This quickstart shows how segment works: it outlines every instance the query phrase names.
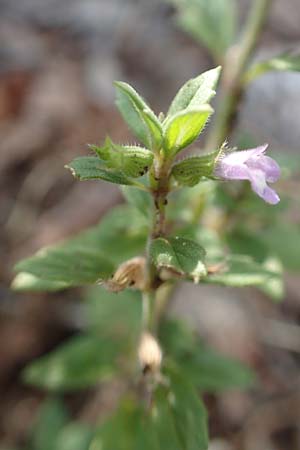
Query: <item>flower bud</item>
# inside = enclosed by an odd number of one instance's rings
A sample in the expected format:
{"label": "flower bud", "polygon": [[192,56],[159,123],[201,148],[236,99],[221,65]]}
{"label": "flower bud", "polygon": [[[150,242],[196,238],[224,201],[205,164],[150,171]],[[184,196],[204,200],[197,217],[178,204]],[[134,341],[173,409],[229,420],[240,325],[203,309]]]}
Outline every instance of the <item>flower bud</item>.
{"label": "flower bud", "polygon": [[148,372],[155,373],[159,371],[161,365],[162,357],[162,352],[160,347],[157,341],[152,334],[148,332],[144,332],[141,338],[138,350],[138,357],[140,365],[144,373]]}

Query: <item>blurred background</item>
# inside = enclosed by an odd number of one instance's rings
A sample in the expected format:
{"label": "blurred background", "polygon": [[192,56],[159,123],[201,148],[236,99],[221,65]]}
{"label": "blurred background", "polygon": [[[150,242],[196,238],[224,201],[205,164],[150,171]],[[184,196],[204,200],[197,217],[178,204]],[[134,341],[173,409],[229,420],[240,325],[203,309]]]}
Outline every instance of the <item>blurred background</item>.
{"label": "blurred background", "polygon": [[[117,187],[103,182],[76,182],[64,167],[73,157],[87,154],[87,143],[101,143],[108,133],[117,142],[131,142],[132,138],[114,105],[113,79],[127,81],[143,94],[156,112],[165,111],[174,94],[184,81],[213,66],[209,53],[178,27],[174,20],[174,8],[166,2],[157,0],[0,0],[0,245],[0,450],[24,447],[46,393],[25,386],[20,379],[20,371],[30,361],[54,348],[66,338],[85,326],[80,300],[83,294],[79,289],[55,294],[19,294],[9,291],[14,263],[45,245],[51,244],[98,222],[100,217],[112,206],[123,201]],[[199,307],[199,292],[186,284],[181,287],[172,306],[173,313],[183,315],[195,325],[212,346],[257,368],[262,381],[261,390],[252,395],[235,391],[206,399],[211,416],[212,450],[226,450],[241,448],[262,450],[300,448],[299,426],[300,418],[300,282],[297,275],[286,275],[287,291],[284,304],[274,305],[261,294],[251,290],[237,291],[202,288]],[[251,84],[241,105],[237,127],[230,143],[236,145],[235,137],[241,130],[259,143],[269,142],[270,148],[299,158],[300,126],[300,74],[295,72],[269,73]],[[291,50],[300,50],[300,0],[274,0],[269,17],[254,57],[261,59]],[[95,419],[95,404],[91,402],[92,392],[83,392],[65,397],[72,416],[91,422]],[[114,392],[101,392],[96,411],[110,409]],[[252,1],[240,0],[238,4],[241,23]],[[295,195],[299,192],[300,182],[295,179],[291,187]],[[236,431],[244,446],[235,443],[231,437]],[[300,222],[299,209],[292,212],[295,224]],[[270,435],[275,436],[274,447],[267,447]]]}

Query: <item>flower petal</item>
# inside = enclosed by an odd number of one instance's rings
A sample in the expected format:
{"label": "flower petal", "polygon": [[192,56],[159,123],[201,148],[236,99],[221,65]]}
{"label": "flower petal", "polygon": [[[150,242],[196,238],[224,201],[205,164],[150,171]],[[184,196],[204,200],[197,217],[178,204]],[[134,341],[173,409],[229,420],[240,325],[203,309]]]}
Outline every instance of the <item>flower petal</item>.
{"label": "flower petal", "polygon": [[266,181],[266,177],[264,172],[260,170],[251,170],[250,175],[251,173],[251,177],[250,179],[252,190],[259,196],[267,202],[267,203],[274,204],[279,203],[280,199],[276,192],[267,185]]}
{"label": "flower petal", "polygon": [[224,161],[220,161],[216,170],[215,171],[215,175],[219,177],[224,179],[235,180],[250,180],[250,171],[248,167],[247,166],[243,164],[239,164],[233,165],[225,163]]}
{"label": "flower petal", "polygon": [[268,148],[268,143],[264,144],[255,148],[247,150],[245,151],[251,152],[251,156],[257,155],[256,156],[264,154],[267,148]]}
{"label": "flower petal", "polygon": [[264,145],[251,149],[233,152],[224,155],[220,162],[222,161],[227,164],[233,165],[246,163],[249,158],[261,155],[265,152],[268,146],[268,144],[264,144]]}
{"label": "flower petal", "polygon": [[271,183],[275,182],[279,179],[280,175],[280,168],[276,161],[269,157],[264,155],[260,155],[258,156],[254,156],[249,158],[246,164],[249,168],[258,169],[264,172],[266,177],[266,181]]}
{"label": "flower petal", "polygon": [[280,202],[280,198],[276,192],[276,191],[271,188],[267,185],[264,192],[264,200],[268,203],[274,205]]}

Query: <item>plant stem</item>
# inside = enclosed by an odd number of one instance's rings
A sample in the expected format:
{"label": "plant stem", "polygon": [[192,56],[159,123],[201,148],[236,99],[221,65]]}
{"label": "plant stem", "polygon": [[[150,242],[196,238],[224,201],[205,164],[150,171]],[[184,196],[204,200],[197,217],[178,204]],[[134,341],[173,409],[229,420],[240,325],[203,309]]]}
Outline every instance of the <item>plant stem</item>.
{"label": "plant stem", "polygon": [[167,196],[169,192],[169,171],[171,162],[165,158],[163,152],[158,153],[160,154],[156,154],[154,164],[149,176],[150,192],[152,193],[153,201],[153,209],[152,226],[149,232],[146,253],[146,260],[145,271],[146,287],[143,293],[143,330],[155,333],[157,326],[157,319],[158,315],[155,313],[157,298],[156,292],[158,287],[157,272],[155,267],[151,259],[150,249],[152,240],[165,235],[165,212],[167,201]]}
{"label": "plant stem", "polygon": [[155,299],[155,291],[151,290],[153,291],[144,291],[142,297],[142,327],[143,331],[150,331],[155,334],[156,328],[155,317],[154,313]]}
{"label": "plant stem", "polygon": [[[214,150],[219,147],[232,130],[237,109],[243,91],[241,82],[244,71],[247,65],[259,36],[267,13],[272,0],[255,0],[249,15],[243,36],[240,45],[232,47],[225,57],[218,111],[216,117],[216,121],[208,138],[207,145],[208,150]],[[165,230],[167,197],[169,192],[169,172],[171,161],[165,158],[163,152],[156,154],[153,167],[149,175],[150,189],[153,199],[153,223],[148,237],[145,274],[146,282],[146,288],[143,294],[143,331],[149,331],[155,335],[158,322],[165,310],[170,295],[174,288],[174,284],[170,285],[162,295],[157,295],[157,272],[151,260],[150,247],[153,239],[164,236]],[[162,298],[161,305],[157,304]]]}
{"label": "plant stem", "polygon": [[239,103],[244,92],[242,82],[243,75],[261,32],[272,0],[254,0],[253,5],[250,11],[240,43],[230,48],[225,57],[220,89],[219,106],[213,126],[207,140],[206,148],[211,151],[219,148],[232,131],[237,113]]}

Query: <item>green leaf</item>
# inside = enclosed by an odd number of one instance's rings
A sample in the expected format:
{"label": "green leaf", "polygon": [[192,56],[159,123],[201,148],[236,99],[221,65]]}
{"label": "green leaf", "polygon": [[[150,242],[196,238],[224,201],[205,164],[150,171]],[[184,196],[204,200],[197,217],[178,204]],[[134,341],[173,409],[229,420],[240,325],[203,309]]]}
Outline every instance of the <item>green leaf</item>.
{"label": "green leaf", "polygon": [[197,138],[203,129],[210,115],[212,114],[213,110],[208,104],[194,108],[179,112],[172,116],[170,118],[165,124],[164,138],[163,147],[168,155],[175,155],[176,153],[190,144]]}
{"label": "green leaf", "polygon": [[273,71],[295,71],[300,72],[300,55],[283,54],[273,58],[253,64],[248,70],[244,76],[244,83],[249,83],[258,77],[268,72]]}
{"label": "green leaf", "polygon": [[148,227],[144,217],[134,208],[128,205],[122,205],[116,207],[109,211],[96,227],[92,229],[90,233],[86,232],[86,239],[84,244],[96,249],[113,261],[115,265],[118,265],[126,260],[143,253],[147,241]]}
{"label": "green leaf", "polygon": [[151,244],[150,250],[152,259],[155,265],[159,268],[171,268],[176,270],[180,273],[183,272],[175,253],[170,242],[164,238],[159,238],[154,240]]}
{"label": "green leaf", "polygon": [[131,130],[146,147],[155,150],[160,148],[162,140],[162,130],[161,123],[150,108],[134,89],[129,84],[122,82],[115,82],[117,97],[116,103],[124,119]]}
{"label": "green leaf", "polygon": [[270,256],[265,260],[263,264],[264,268],[278,274],[277,278],[276,276],[272,277],[263,284],[258,288],[274,300],[279,302],[283,300],[285,295],[285,288],[283,276],[283,267],[281,262],[279,258],[275,256]]}
{"label": "green leaf", "polygon": [[[232,389],[243,389],[251,387],[254,383],[255,376],[253,372],[239,361],[223,356],[213,350],[203,347],[198,347],[198,351],[194,357],[189,356],[185,359],[182,358],[182,362],[185,366],[185,370],[190,381],[194,383],[200,390],[213,393],[226,391]],[[202,354],[199,353],[202,349]]]}
{"label": "green leaf", "polygon": [[117,411],[101,425],[94,438],[91,445],[90,450],[139,450],[142,448],[146,450],[161,450],[157,445],[156,438],[153,434],[151,423],[149,417],[145,415],[143,410],[132,398],[124,399]]}
{"label": "green leaf", "polygon": [[119,170],[127,176],[135,178],[141,177],[148,171],[152,164],[153,160],[153,153],[148,149],[137,146],[119,145],[115,144],[107,137],[103,147],[98,147],[94,145],[89,147],[102,159],[105,160],[105,164],[106,168],[111,169]]}
{"label": "green leaf", "polygon": [[32,435],[30,439],[30,445],[33,450],[57,450],[58,435],[62,431],[68,420],[68,414],[62,401],[54,398],[47,401],[40,410],[32,431]]}
{"label": "green leaf", "polygon": [[147,230],[144,217],[134,208],[124,205],[113,209],[103,218],[99,225],[79,234],[74,238],[67,240],[59,245],[41,250],[35,256],[22,260],[16,265],[15,270],[19,272],[11,286],[18,290],[29,290],[33,291],[44,290],[56,291],[71,286],[94,283],[101,278],[107,279],[119,264],[126,260],[143,252],[147,237]]}
{"label": "green leaf", "polygon": [[167,214],[170,219],[176,223],[184,224],[182,226],[188,226],[192,223],[198,225],[200,219],[206,208],[209,208],[212,204],[215,194],[216,183],[211,180],[208,180],[204,183],[200,183],[188,189],[177,189],[170,194],[170,201],[167,210]]}
{"label": "green leaf", "polygon": [[158,386],[154,394],[154,405],[152,415],[152,419],[154,431],[157,436],[160,450],[167,449],[178,450],[182,450],[185,448],[180,441],[173,416],[170,403],[170,396],[169,398],[170,391],[162,386]]}
{"label": "green leaf", "polygon": [[217,273],[212,274],[206,277],[203,281],[209,283],[218,284],[235,287],[252,286],[259,286],[272,281],[280,279],[281,277],[278,271],[267,269],[262,265],[255,262],[252,258],[246,256],[232,255],[227,258],[226,266]]}
{"label": "green leaf", "polygon": [[[61,287],[80,285],[95,283],[97,281],[109,278],[113,272],[114,266],[112,262],[107,259],[104,255],[99,254],[96,249],[88,248],[70,247],[66,244],[58,248],[46,248],[40,251],[34,256],[20,262],[16,265],[15,270],[21,272],[29,273],[41,279],[51,281],[63,283]],[[42,287],[49,287],[40,285]]]}
{"label": "green leaf", "polygon": [[167,372],[170,377],[171,383],[171,391],[175,398],[171,402],[171,408],[177,433],[183,449],[188,450],[206,450],[208,446],[207,414],[205,408],[196,391],[188,381],[186,380],[185,375],[178,370],[168,368]]}
{"label": "green leaf", "polygon": [[298,272],[300,269],[300,229],[299,225],[290,223],[287,221],[275,223],[260,233],[260,237],[270,249],[270,251],[280,259],[285,270],[293,272]]}
{"label": "green leaf", "polygon": [[[253,372],[239,361],[223,356],[212,350],[202,346],[198,349],[198,353],[193,357],[187,357],[187,362],[185,370],[190,381],[197,385],[200,390],[213,393],[226,391],[233,389],[243,389],[251,387],[254,383],[255,376]],[[203,349],[203,354],[199,354],[199,349]]]}
{"label": "green leaf", "polygon": [[216,61],[221,62],[226,51],[232,44],[234,40],[236,32],[237,24],[236,12],[238,8],[235,0],[170,0],[178,6],[178,15],[177,19],[178,23],[184,31],[188,33],[197,41],[208,49]]}
{"label": "green leaf", "polygon": [[186,186],[192,187],[199,183],[203,177],[212,177],[213,175],[214,165],[217,152],[216,152],[201,156],[195,156],[187,158],[179,162],[174,164],[171,173],[179,184]]}
{"label": "green leaf", "polygon": [[86,300],[88,327],[90,332],[95,333],[101,333],[101,335],[112,336],[124,340],[136,346],[136,341],[140,332],[140,321],[142,312],[141,307],[142,305],[140,292],[129,290],[125,290],[116,294],[98,286],[89,289]]}
{"label": "green leaf", "polygon": [[57,349],[38,359],[25,368],[23,375],[24,381],[29,384],[42,388],[55,391],[64,391],[85,388],[89,386],[94,385],[101,381],[106,380],[114,376],[118,371],[117,359],[121,352],[125,350],[123,341],[92,335],[81,335],[70,339]]}
{"label": "green leaf", "polygon": [[206,275],[206,270],[204,262],[205,250],[197,243],[188,239],[177,237],[173,238],[158,238],[153,241],[150,248],[151,257],[155,265],[159,268],[165,268],[172,269],[181,274],[192,278],[195,282],[199,282],[200,279]]}
{"label": "green leaf", "polygon": [[76,158],[64,167],[71,170],[73,176],[81,180],[85,180],[100,179],[109,182],[117,184],[126,185],[131,185],[135,183],[125,176],[124,173],[119,170],[107,169],[105,163],[98,158],[91,156],[81,157]]}
{"label": "green leaf", "polygon": [[57,441],[57,445],[55,450],[89,450],[91,441],[93,436],[93,432],[90,427],[87,426],[78,422],[72,422],[65,426],[59,434]]}
{"label": "green leaf", "polygon": [[57,291],[62,290],[69,287],[72,283],[61,281],[53,281],[45,280],[29,273],[21,272],[16,275],[11,285],[12,289],[17,292],[22,291],[38,292],[43,291],[53,292]]}
{"label": "green leaf", "polygon": [[[190,224],[177,230],[176,234],[182,237],[190,239],[196,241],[200,245],[205,248],[206,254],[206,263],[212,265],[220,263],[224,260],[225,252],[224,245],[220,237],[216,231],[210,228],[206,228],[197,224],[190,225]],[[188,189],[187,192],[191,191],[191,189]]]}
{"label": "green leaf", "polygon": [[[133,399],[129,398],[123,400],[116,413],[101,425],[91,445],[90,450],[138,450],[142,448],[146,450],[205,450],[207,446],[206,414],[203,406],[197,395],[187,383],[183,383],[183,388],[187,390],[187,395],[183,396],[184,390],[177,384],[183,382],[169,370],[167,374],[168,378],[168,385],[159,385],[155,387],[150,408],[145,409]],[[182,435],[185,425],[190,436]]]}
{"label": "green leaf", "polygon": [[166,358],[175,361],[187,381],[203,391],[208,392],[217,392],[235,388],[243,388],[251,386],[254,380],[254,375],[252,371],[241,363],[228,357],[223,356],[205,346],[195,333],[192,332],[184,323],[173,320],[165,320],[160,329],[160,341]]}
{"label": "green leaf", "polygon": [[[280,259],[274,255],[274,250],[268,246],[266,240],[259,237],[259,233],[240,227],[232,230],[232,233],[227,235],[227,242],[229,245],[232,253],[251,256],[255,261],[262,265],[264,269],[271,271],[278,274],[278,277],[273,276],[260,285],[259,288],[274,300],[282,300],[284,296],[284,286],[282,274],[283,272],[283,268]],[[273,225],[269,228],[273,229]]]}
{"label": "green leaf", "polygon": [[137,208],[144,217],[148,220],[152,212],[152,201],[150,193],[134,187],[123,186],[121,190],[125,198],[129,204]]}
{"label": "green leaf", "polygon": [[246,229],[241,226],[233,228],[232,232],[226,235],[226,241],[230,248],[231,253],[241,255],[247,255],[253,258],[257,262],[262,264],[266,257],[270,255],[270,251],[268,245],[259,237],[259,233],[251,230]]}
{"label": "green leaf", "polygon": [[168,116],[171,116],[186,109],[191,109],[198,108],[210,102],[210,100],[216,95],[215,89],[220,75],[221,67],[217,67],[203,73],[197,77],[190,80],[183,85],[176,95],[172,102],[168,112]]}

